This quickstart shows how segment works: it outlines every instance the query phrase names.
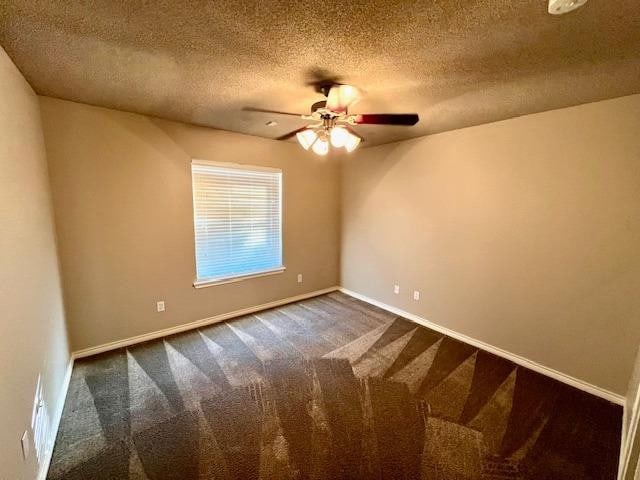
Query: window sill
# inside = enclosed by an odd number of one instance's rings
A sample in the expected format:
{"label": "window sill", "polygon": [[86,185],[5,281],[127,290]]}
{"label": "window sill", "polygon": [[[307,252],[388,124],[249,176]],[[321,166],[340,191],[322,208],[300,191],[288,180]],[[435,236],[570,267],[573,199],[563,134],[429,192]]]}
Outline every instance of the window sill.
{"label": "window sill", "polygon": [[225,284],[238,282],[249,279],[272,275],[283,273],[287,268],[283,266],[277,268],[249,274],[236,276],[217,279],[207,280],[197,280],[192,284],[196,289],[212,286]]}

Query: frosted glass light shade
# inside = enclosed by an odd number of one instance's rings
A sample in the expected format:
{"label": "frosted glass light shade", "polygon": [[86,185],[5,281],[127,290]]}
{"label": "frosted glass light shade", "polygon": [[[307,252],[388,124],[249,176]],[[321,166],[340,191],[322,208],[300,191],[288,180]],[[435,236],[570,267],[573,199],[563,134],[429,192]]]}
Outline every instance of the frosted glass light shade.
{"label": "frosted glass light shade", "polygon": [[297,139],[301,146],[306,150],[307,150],[313,145],[317,138],[316,132],[310,129],[306,129],[296,134]]}
{"label": "frosted glass light shade", "polygon": [[312,148],[313,152],[317,154],[318,155],[325,155],[328,153],[329,147],[329,143],[326,139],[322,139],[318,138],[313,144]]}
{"label": "frosted glass light shade", "polygon": [[335,127],[331,129],[330,139],[332,146],[336,148],[340,148],[344,146],[347,141],[350,134],[345,128],[341,127]]}
{"label": "frosted glass light shade", "polygon": [[348,136],[346,140],[344,145],[345,149],[349,152],[352,152],[358,146],[361,141],[361,138],[349,132],[347,132]]}

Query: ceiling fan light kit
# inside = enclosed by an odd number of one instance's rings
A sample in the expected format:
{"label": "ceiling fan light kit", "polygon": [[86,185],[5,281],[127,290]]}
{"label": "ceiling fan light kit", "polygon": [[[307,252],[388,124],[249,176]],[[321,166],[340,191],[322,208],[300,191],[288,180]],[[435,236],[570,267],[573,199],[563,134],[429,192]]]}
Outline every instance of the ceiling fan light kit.
{"label": "ceiling fan light kit", "polygon": [[321,125],[320,126],[307,128],[295,134],[300,145],[306,150],[310,148],[315,153],[319,155],[326,155],[329,150],[329,144],[335,148],[344,148],[349,152],[353,151],[359,144],[361,140],[360,137],[350,132],[345,128],[341,126],[325,127]]}
{"label": "ceiling fan light kit", "polygon": [[306,150],[310,150],[319,155],[328,155],[329,147],[338,148],[343,148],[348,152],[354,151],[362,141],[362,137],[355,132],[352,127],[359,125],[386,125],[409,126],[415,125],[419,120],[418,114],[348,114],[348,107],[360,99],[361,95],[359,90],[354,86],[342,84],[329,83],[318,87],[318,91],[325,95],[326,100],[317,102],[312,105],[310,115],[297,114],[285,112],[248,107],[243,110],[247,111],[298,116],[309,123],[305,126],[277,138],[277,140],[287,140],[295,136],[302,147]]}

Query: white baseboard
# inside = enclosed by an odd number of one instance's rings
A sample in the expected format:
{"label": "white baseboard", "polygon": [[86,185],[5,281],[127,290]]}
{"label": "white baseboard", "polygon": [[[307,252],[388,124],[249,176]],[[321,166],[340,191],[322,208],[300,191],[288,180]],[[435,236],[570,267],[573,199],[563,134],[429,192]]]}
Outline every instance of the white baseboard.
{"label": "white baseboard", "polygon": [[47,443],[45,457],[41,465],[37,476],[37,480],[46,480],[53,453],[53,449],[59,428],[63,412],[65,402],[68,391],[74,364],[74,358],[71,354],[67,367],[61,388],[58,394],[58,400],[55,411],[53,412],[52,421],[49,432],[49,438],[47,439]]}
{"label": "white baseboard", "polygon": [[346,294],[376,306],[431,329],[511,361],[517,364],[619,405],[625,405],[625,397],[553,369],[513,353],[439,325],[419,316],[341,287],[332,287],[278,300],[214,316],[188,323],[88,348],[73,352],[72,357],[77,359],[136,344],[217,323],[233,318],[276,307],[339,290]]}
{"label": "white baseboard", "polygon": [[366,296],[341,287],[340,291],[355,298],[371,304],[412,321],[428,328],[511,361],[518,365],[522,366],[586,392],[604,399],[616,404],[625,406],[625,397],[553,369],[513,353],[470,337],[434,323],[424,318],[376,300]]}
{"label": "white baseboard", "polygon": [[108,351],[156,339],[213,324],[237,317],[276,307],[339,290],[338,286],[327,288],[290,297],[230,312],[217,315],[185,324],[180,325],[108,343],[102,345],[86,348],[72,353],[74,359],[87,357]]}
{"label": "white baseboard", "polygon": [[[623,428],[623,432],[620,456],[620,466],[618,480],[624,480],[631,479],[634,473],[632,469],[637,468],[637,462],[631,456],[634,448],[640,440],[640,387],[635,395],[633,403],[630,410],[626,409],[625,416],[629,417],[629,422],[628,430]],[[627,423],[625,419],[622,427],[626,427]]]}

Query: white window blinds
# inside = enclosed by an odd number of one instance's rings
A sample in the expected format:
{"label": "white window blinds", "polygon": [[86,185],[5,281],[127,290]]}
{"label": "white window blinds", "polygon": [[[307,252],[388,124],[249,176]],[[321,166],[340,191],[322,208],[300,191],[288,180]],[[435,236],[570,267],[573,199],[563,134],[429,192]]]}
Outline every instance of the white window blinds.
{"label": "white window blinds", "polygon": [[193,160],[192,165],[192,176],[197,280],[196,286],[264,273],[284,270],[282,261],[281,214],[281,189],[282,175],[280,170],[231,164],[222,164]]}

